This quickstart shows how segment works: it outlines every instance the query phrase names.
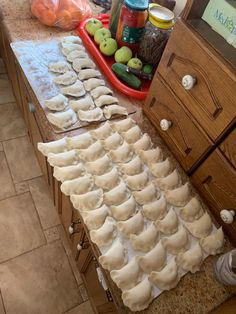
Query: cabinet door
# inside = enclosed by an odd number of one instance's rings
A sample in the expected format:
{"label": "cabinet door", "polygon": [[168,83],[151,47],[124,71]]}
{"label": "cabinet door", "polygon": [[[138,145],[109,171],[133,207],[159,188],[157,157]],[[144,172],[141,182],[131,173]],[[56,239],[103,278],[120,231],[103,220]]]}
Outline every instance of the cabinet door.
{"label": "cabinet door", "polygon": [[71,235],[71,231],[70,233],[69,228],[71,226],[73,217],[73,209],[72,205],[70,201],[70,198],[62,193],[61,198],[61,205],[62,203],[61,212],[61,218],[62,224],[66,232],[68,238],[70,239]]}
{"label": "cabinet door", "polygon": [[227,137],[220,146],[220,149],[224,155],[225,155],[228,160],[234,167],[236,170],[236,129],[234,129]]}

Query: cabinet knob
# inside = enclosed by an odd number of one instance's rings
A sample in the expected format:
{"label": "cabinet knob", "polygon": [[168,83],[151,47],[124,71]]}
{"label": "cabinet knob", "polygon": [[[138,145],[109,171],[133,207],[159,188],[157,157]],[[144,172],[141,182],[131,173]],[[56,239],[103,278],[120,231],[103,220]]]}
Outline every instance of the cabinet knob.
{"label": "cabinet knob", "polygon": [[36,109],[33,103],[29,102],[28,104],[29,112],[34,113],[36,112]]}
{"label": "cabinet knob", "polygon": [[77,245],[77,251],[80,252],[83,248],[81,244],[79,242]]}
{"label": "cabinet knob", "polygon": [[194,76],[189,75],[185,75],[182,79],[182,86],[183,86],[185,90],[191,90],[195,84],[196,82],[196,78],[192,77]]}
{"label": "cabinet knob", "polygon": [[234,210],[230,210],[224,209],[220,211],[220,215],[221,219],[225,222],[223,223],[230,224],[233,222],[235,214],[235,211]]}
{"label": "cabinet knob", "polygon": [[73,224],[69,226],[68,231],[71,236],[74,232]]}
{"label": "cabinet knob", "polygon": [[163,131],[167,131],[171,126],[172,123],[170,123],[172,122],[166,119],[162,119],[160,122],[160,127]]}

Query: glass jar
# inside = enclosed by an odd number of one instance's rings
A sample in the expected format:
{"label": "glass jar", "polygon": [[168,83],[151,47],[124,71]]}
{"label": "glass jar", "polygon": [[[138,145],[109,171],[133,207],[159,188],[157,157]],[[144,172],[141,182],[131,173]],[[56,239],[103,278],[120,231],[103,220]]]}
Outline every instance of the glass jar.
{"label": "glass jar", "polygon": [[120,13],[122,4],[123,4],[124,0],[113,0],[112,3],[111,11],[110,16],[109,28],[111,32],[113,38],[117,37],[116,36],[116,33],[119,20]]}
{"label": "glass jar", "polygon": [[173,27],[174,23],[174,13],[168,9],[164,7],[160,6],[156,4],[149,4],[149,19],[146,24],[144,33],[142,37],[138,53],[138,57],[144,62],[152,65],[157,66],[160,60],[165,47]]}
{"label": "glass jar", "polygon": [[135,0],[137,1],[129,0],[125,0],[123,6],[122,4],[116,35],[116,39],[119,46],[126,46],[132,49],[133,53],[134,52],[138,51],[140,40],[143,34],[145,25],[148,15],[147,9],[149,0]]}

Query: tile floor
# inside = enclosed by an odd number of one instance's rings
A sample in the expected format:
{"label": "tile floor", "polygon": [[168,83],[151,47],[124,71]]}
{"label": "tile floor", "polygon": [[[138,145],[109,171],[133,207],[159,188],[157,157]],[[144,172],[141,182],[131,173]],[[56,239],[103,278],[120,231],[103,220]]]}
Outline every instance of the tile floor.
{"label": "tile floor", "polygon": [[27,130],[15,101],[10,84],[2,61],[0,58],[0,314],[92,314],[93,312],[86,293],[85,288],[72,256],[71,251],[57,213],[50,196],[27,134]]}

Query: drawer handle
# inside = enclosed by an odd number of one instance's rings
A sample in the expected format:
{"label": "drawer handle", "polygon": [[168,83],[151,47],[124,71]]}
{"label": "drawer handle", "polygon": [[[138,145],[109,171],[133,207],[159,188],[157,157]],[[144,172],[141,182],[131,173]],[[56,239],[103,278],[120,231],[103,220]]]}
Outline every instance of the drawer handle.
{"label": "drawer handle", "polygon": [[185,75],[182,79],[182,86],[183,86],[185,90],[191,90],[196,83],[196,78],[190,75]]}
{"label": "drawer handle", "polygon": [[166,131],[171,127],[172,123],[172,122],[166,119],[162,119],[160,122],[160,128],[164,131]]}
{"label": "drawer handle", "polygon": [[223,221],[227,224],[231,224],[233,222],[235,214],[235,211],[233,209],[227,210],[228,209],[224,209],[220,211],[220,216]]}
{"label": "drawer handle", "polygon": [[28,104],[29,112],[34,113],[36,112],[36,108],[35,108],[34,104],[29,102]]}

